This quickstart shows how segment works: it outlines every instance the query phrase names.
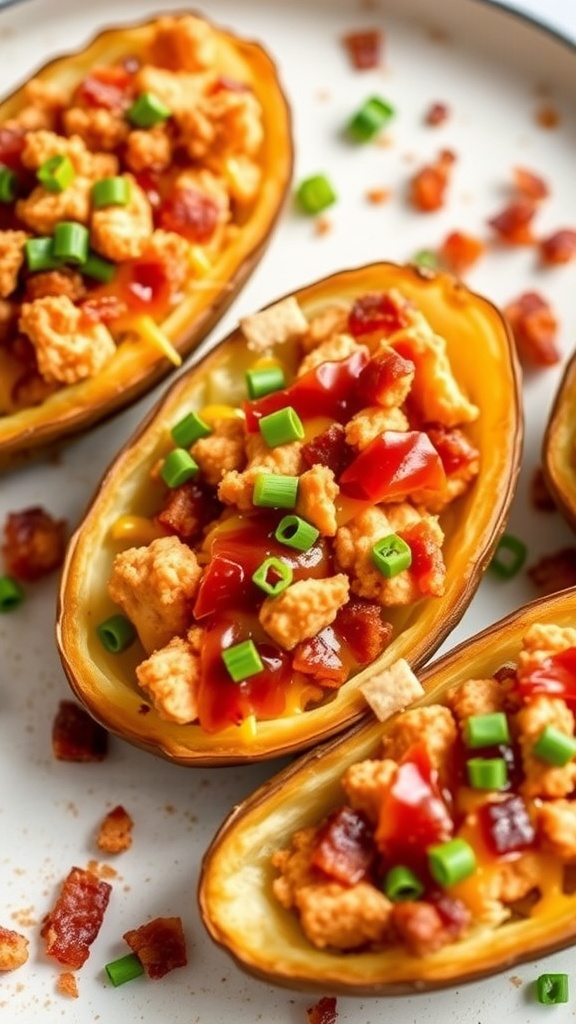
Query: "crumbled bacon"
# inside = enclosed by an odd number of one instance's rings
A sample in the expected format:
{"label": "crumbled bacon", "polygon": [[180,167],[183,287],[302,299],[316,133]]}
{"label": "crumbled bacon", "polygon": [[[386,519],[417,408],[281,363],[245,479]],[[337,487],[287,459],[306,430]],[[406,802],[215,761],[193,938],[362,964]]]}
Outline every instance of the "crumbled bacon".
{"label": "crumbled bacon", "polygon": [[86,711],[73,701],[62,700],[60,704],[52,725],[52,748],[54,756],[57,760],[75,762],[100,762],[105,758],[108,750],[108,732],[93,719]]}
{"label": "crumbled bacon", "polygon": [[342,424],[334,423],[323,432],[317,435],[303,445],[301,451],[302,460],[310,467],[316,464],[322,465],[331,469],[337,479],[351,461],[355,453],[353,448],[347,442],[345,436],[345,430]]}
{"label": "crumbled bacon", "polygon": [[440,457],[445,472],[448,476],[469,467],[479,460],[479,452],[471,443],[460,428],[449,428],[441,424],[425,424],[424,428]]}
{"label": "crumbled bacon", "polygon": [[294,650],[292,665],[294,670],[322,681],[322,685],[328,688],[333,684],[338,686],[345,682],[350,671],[343,663],[339,653],[339,643],[329,643],[335,639],[333,631],[328,628],[317,635],[298,644]]}
{"label": "crumbled bacon", "polygon": [[355,659],[360,665],[365,665],[375,660],[385,649],[390,642],[393,630],[393,626],[382,618],[382,610],[379,604],[362,598],[353,597],[339,610],[336,621],[336,625],[338,632],[348,643]]}
{"label": "crumbled bacon", "polygon": [[83,966],[89,955],[91,946],[99,932],[111,893],[111,886],[88,871],[74,866],[66,878],[53,908],[46,917],[42,926],[41,935],[46,941],[46,952],[63,964],[73,969],[78,969]]}
{"label": "crumbled bacon", "polygon": [[307,1009],[307,1012],[309,1024],[334,1024],[338,1015],[337,1008],[337,1001],[335,997],[322,997],[317,1003]]}
{"label": "crumbled bacon", "polygon": [[548,265],[564,264],[569,262],[576,257],[576,230],[567,228],[558,230],[541,240],[539,244],[539,251],[542,262]]}
{"label": "crumbled bacon", "polygon": [[560,115],[557,109],[550,105],[546,104],[539,107],[535,113],[535,119],[537,124],[542,128],[547,130],[554,129],[560,124]]}
{"label": "crumbled bacon", "polygon": [[161,525],[177,535],[182,541],[189,542],[200,536],[204,527],[216,518],[220,507],[214,492],[193,480],[178,487],[168,489],[162,510],[158,514],[156,518]]}
{"label": "crumbled bacon", "polygon": [[0,925],[0,972],[15,970],[23,965],[28,959],[28,953],[29,941],[26,937],[15,931],[4,927]]}
{"label": "crumbled bacon", "polygon": [[210,241],[219,222],[220,213],[218,204],[212,197],[196,189],[182,187],[175,190],[164,201],[159,212],[159,225],[167,231],[173,231],[182,235],[190,242],[200,244]]}
{"label": "crumbled bacon", "polygon": [[426,112],[424,119],[426,124],[430,126],[438,126],[444,123],[450,116],[450,109],[447,103],[436,101],[431,103]]}
{"label": "crumbled bacon", "polygon": [[58,978],[57,985],[59,993],[69,998],[78,998],[79,994],[76,978],[72,972],[68,971],[60,974]]}
{"label": "crumbled bacon", "polygon": [[341,38],[354,70],[369,70],[379,67],[382,61],[383,37],[382,33],[376,29],[367,29],[369,30],[353,31],[346,34]]}
{"label": "crumbled bacon", "polygon": [[100,825],[96,841],[98,848],[107,853],[118,853],[124,851],[132,846],[132,836],[133,820],[123,806],[119,805],[106,814]]}
{"label": "crumbled bacon", "polygon": [[456,157],[453,151],[444,148],[440,153],[436,160],[424,166],[414,174],[410,182],[409,197],[412,207],[421,212],[432,212],[438,210],[444,205],[446,192],[450,182],[451,174]]}
{"label": "crumbled bacon", "polygon": [[461,901],[452,900],[454,904],[458,903],[460,913],[451,917],[444,913],[442,907],[430,901],[409,901],[395,903],[392,910],[392,921],[402,940],[414,956],[425,956],[438,950],[447,944],[453,942],[464,930],[470,919],[469,911]]}
{"label": "crumbled bacon", "polygon": [[410,547],[412,556],[410,571],[415,578],[422,593],[427,593],[431,584],[444,573],[444,563],[442,553],[437,541],[426,522],[421,521],[398,533]]}
{"label": "crumbled bacon", "polygon": [[457,275],[462,275],[475,264],[485,251],[485,244],[477,237],[461,231],[455,230],[447,235],[439,248],[438,253],[440,261],[445,268]]}
{"label": "crumbled bacon", "polygon": [[537,467],[532,476],[530,484],[530,494],[532,503],[535,508],[541,511],[554,511],[556,508],[556,504],[549,490],[543,471],[541,467]]}
{"label": "crumbled bacon", "polygon": [[149,978],[155,980],[162,977],[173,969],[186,966],[187,962],[186,942],[180,917],[159,917],[139,927],[128,931],[123,936],[130,948],[139,958]]}
{"label": "crumbled bacon", "polygon": [[374,857],[374,846],[371,828],[363,816],[351,808],[345,806],[340,808],[328,817],[318,831],[315,847],[311,859],[311,864],[342,885],[353,886],[368,876]]}
{"label": "crumbled bacon", "polygon": [[80,304],[80,311],[81,313],[80,324],[89,326],[98,322],[104,323],[112,321],[126,314],[128,305],[116,296],[110,295],[103,295],[91,298],[84,301]]}
{"label": "crumbled bacon", "polygon": [[552,554],[544,556],[537,562],[528,568],[527,572],[530,579],[543,596],[557,592],[566,588],[576,586],[576,547],[565,547]]}
{"label": "crumbled bacon", "polygon": [[512,201],[503,209],[488,220],[488,224],[496,233],[503,242],[513,245],[531,245],[536,241],[532,226],[532,222],[537,209],[537,204],[533,198],[522,197]]}
{"label": "crumbled bacon", "polygon": [[40,506],[34,506],[15,512],[9,513],[4,526],[4,542],[1,549],[7,573],[20,580],[28,582],[34,581],[50,573],[61,565],[65,554],[67,526],[66,520],[56,520]]}
{"label": "crumbled bacon", "polygon": [[503,312],[511,328],[519,358],[523,364],[535,366],[548,366],[556,363],[562,358],[557,343],[557,321],[550,305],[542,296],[535,292],[525,292],[505,306]]}
{"label": "crumbled bacon", "polygon": [[538,200],[548,197],[550,193],[548,184],[541,176],[526,168],[522,167],[515,167],[513,171],[515,188],[519,194],[529,199]]}

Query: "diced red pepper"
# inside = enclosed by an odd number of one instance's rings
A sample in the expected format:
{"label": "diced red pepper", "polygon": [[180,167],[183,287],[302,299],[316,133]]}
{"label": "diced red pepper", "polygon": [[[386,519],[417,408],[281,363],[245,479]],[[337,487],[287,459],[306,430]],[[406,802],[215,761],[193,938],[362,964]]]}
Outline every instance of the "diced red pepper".
{"label": "diced red pepper", "polygon": [[382,798],[379,821],[375,836],[376,845],[388,862],[410,866],[420,865],[426,861],[426,849],[433,844],[445,841],[452,836],[454,828],[453,820],[439,783],[437,770],[432,766],[428,752],[423,742],[412,746],[399,764],[396,776]]}
{"label": "diced red pepper", "polygon": [[576,230],[572,229],[560,229],[539,242],[539,250],[542,261],[546,264],[551,265],[555,265],[568,263],[576,257]]}
{"label": "diced red pepper", "polygon": [[165,230],[177,232],[192,243],[202,244],[211,240],[220,220],[220,208],[215,199],[200,190],[192,188],[177,188],[163,200],[158,216],[159,226]]}
{"label": "diced red pepper", "polygon": [[518,670],[518,691],[522,698],[529,699],[539,694],[544,694],[554,697],[560,697],[572,706],[576,706],[576,647],[572,647],[549,656],[536,668],[526,671]]}
{"label": "diced red pepper", "polygon": [[319,829],[311,859],[312,865],[318,868],[331,878],[343,885],[351,886],[368,877],[374,858],[374,849],[372,831],[365,818],[352,808],[343,806],[330,815]]}
{"label": "diced red pepper", "polygon": [[21,168],[21,156],[26,140],[26,132],[22,129],[4,127],[0,127],[0,163],[12,170],[16,171]]}
{"label": "diced red pepper", "polygon": [[355,338],[361,338],[365,335],[377,332],[383,337],[388,337],[397,331],[407,326],[410,322],[404,306],[398,303],[392,295],[385,293],[368,293],[357,298],[354,302],[348,317],[348,329]]}
{"label": "diced red pepper", "polygon": [[385,431],[370,442],[342,474],[339,482],[342,492],[350,497],[367,500],[377,504],[385,500],[400,500],[416,490],[425,489],[437,490],[445,486],[445,474],[440,457],[426,433],[415,431],[401,432]]}
{"label": "diced red pepper", "polygon": [[368,353],[364,348],[360,348],[343,360],[324,362],[301,376],[289,387],[272,393],[254,401],[244,403],[243,407],[246,417],[246,427],[249,432],[257,431],[260,418],[287,406],[291,406],[302,419],[321,416],[329,417],[338,421],[346,421],[356,408],[355,389],[356,382],[368,359]]}
{"label": "diced red pepper", "polygon": [[155,318],[167,310],[172,298],[172,286],[165,266],[160,260],[152,260],[144,258],[127,261],[118,266],[115,282],[115,286],[121,298],[132,312],[147,313]]}

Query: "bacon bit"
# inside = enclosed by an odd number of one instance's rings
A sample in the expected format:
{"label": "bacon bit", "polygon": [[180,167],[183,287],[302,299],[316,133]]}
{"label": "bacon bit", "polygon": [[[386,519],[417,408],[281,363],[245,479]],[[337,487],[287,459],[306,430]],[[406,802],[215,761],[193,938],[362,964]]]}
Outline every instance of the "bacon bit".
{"label": "bacon bit", "polygon": [[304,443],[301,450],[301,457],[309,468],[316,464],[320,464],[331,469],[337,479],[355,456],[355,449],[346,441],[344,425],[334,422],[329,428],[314,437],[308,442]]}
{"label": "bacon bit", "polygon": [[191,481],[179,487],[169,489],[165,497],[164,506],[156,518],[159,523],[168,530],[176,534],[183,542],[189,542],[197,538],[208,524],[218,517],[220,506],[214,493],[195,481]]}
{"label": "bacon bit", "polygon": [[402,940],[413,955],[423,957],[440,949],[447,944],[454,941],[467,925],[470,919],[470,913],[461,901],[452,900],[461,907],[461,920],[452,922],[445,920],[440,908],[428,901],[397,902],[392,907],[392,920]]}
{"label": "bacon bit", "polygon": [[549,265],[566,264],[576,257],[576,230],[572,229],[560,229],[539,242],[539,250],[542,262]]}
{"label": "bacon bit", "polygon": [[503,312],[512,330],[519,358],[523,364],[541,367],[556,364],[562,357],[557,345],[557,322],[549,303],[536,292],[526,292],[504,307]]}
{"label": "bacon bit", "polygon": [[116,66],[95,67],[91,71],[75,90],[73,97],[73,104],[89,108],[102,108],[121,116],[130,104],[133,93],[133,76],[126,67]]}
{"label": "bacon bit", "polygon": [[548,487],[543,471],[541,467],[537,467],[533,474],[530,485],[530,491],[531,501],[534,507],[540,511],[548,512],[549,511],[555,511],[557,507]]}
{"label": "bacon bit", "polygon": [[425,114],[424,120],[427,125],[432,126],[438,126],[446,122],[450,115],[450,109],[447,103],[438,101],[431,104]]}
{"label": "bacon bit", "polygon": [[543,557],[536,563],[527,569],[527,573],[531,581],[536,586],[543,596],[549,595],[566,588],[576,586],[576,547],[565,547],[552,554]]}
{"label": "bacon bit", "polygon": [[477,238],[461,231],[453,231],[447,235],[438,250],[438,256],[443,266],[456,275],[462,275],[475,264],[485,251],[485,244]]}
{"label": "bacon bit", "polygon": [[10,971],[20,968],[28,959],[28,954],[29,940],[19,933],[13,930],[0,926],[0,972],[5,971]]}
{"label": "bacon bit", "polygon": [[448,428],[441,424],[434,423],[425,425],[424,429],[439,454],[446,476],[457,473],[463,469],[467,469],[479,460],[479,453],[459,428]]}
{"label": "bacon bit", "polygon": [[532,198],[520,198],[510,203],[501,211],[488,220],[488,224],[499,236],[501,241],[514,245],[531,245],[536,241],[532,228],[532,221],[537,209],[537,203]]}
{"label": "bacon bit", "polygon": [[560,124],[560,116],[558,110],[550,105],[543,105],[535,111],[535,120],[539,127],[547,130],[554,129]]}
{"label": "bacon bit", "polygon": [[104,323],[112,321],[119,318],[127,313],[127,304],[114,295],[103,295],[92,298],[80,303],[80,307],[81,316],[80,321],[81,325],[88,326],[98,322]]}
{"label": "bacon bit", "polygon": [[393,630],[393,626],[382,618],[382,610],[379,604],[362,598],[353,597],[339,610],[335,624],[338,632],[348,643],[358,664],[364,665],[373,661],[383,652],[390,642]]}
{"label": "bacon bit", "polygon": [[108,732],[100,725],[81,707],[74,702],[65,700],[60,702],[52,727],[52,745],[53,755],[57,760],[71,762],[100,762],[106,757],[108,750]]}
{"label": "bacon bit", "polygon": [[378,67],[382,64],[383,35],[378,29],[355,31],[348,33],[341,38],[353,68],[357,70],[370,70]]}
{"label": "bacon bit", "polygon": [[31,582],[49,574],[61,565],[65,554],[67,525],[66,520],[56,520],[40,506],[36,506],[8,514],[4,527],[4,542],[1,549],[7,573],[22,581]]}
{"label": "bacon bit", "polygon": [[216,200],[197,189],[182,187],[175,190],[163,203],[159,213],[159,224],[164,230],[173,231],[182,235],[190,242],[201,244],[210,241],[215,231],[220,219],[219,207]]}
{"label": "bacon bit", "polygon": [[132,844],[132,836],[133,820],[123,806],[118,805],[105,816],[100,825],[96,841],[98,848],[107,853],[118,853],[127,850]]}
{"label": "bacon bit", "polygon": [[334,1024],[338,1015],[337,1006],[337,1001],[335,997],[322,997],[317,1003],[307,1009],[307,1012],[309,1024]]}
{"label": "bacon bit", "polygon": [[149,978],[155,980],[162,977],[173,969],[186,966],[188,961],[187,956],[185,938],[180,917],[159,917],[139,927],[126,932],[123,937],[132,951],[138,956]]}
{"label": "bacon bit", "polygon": [[58,976],[57,986],[59,993],[70,998],[78,998],[79,994],[77,983],[75,976],[72,972],[64,972]]}
{"label": "bacon bit", "polygon": [[316,636],[302,642],[294,650],[292,665],[294,670],[322,681],[322,685],[328,688],[333,685],[339,686],[346,681],[349,671],[342,661],[338,649],[339,645],[337,641],[331,645],[330,640],[335,640],[333,631],[326,629]]}
{"label": "bacon bit", "polygon": [[318,830],[314,850],[311,857],[311,864],[342,885],[353,886],[368,876],[374,857],[372,831],[365,818],[357,811],[349,807],[341,807],[328,817]]}
{"label": "bacon bit", "polygon": [[457,156],[450,150],[441,150],[437,160],[425,166],[415,173],[410,182],[409,198],[412,206],[420,212],[432,212],[438,210],[444,205],[446,191],[449,184],[452,170]]}
{"label": "bacon bit", "polygon": [[549,187],[542,177],[527,169],[522,167],[517,167],[513,169],[515,187],[518,193],[526,198],[536,200],[542,199],[548,197],[550,193]]}
{"label": "bacon bit", "polygon": [[54,907],[45,918],[40,934],[46,941],[46,952],[63,964],[73,969],[78,969],[83,966],[90,954],[90,947],[99,933],[112,890],[109,884],[99,879],[90,872],[74,866],[64,881]]}

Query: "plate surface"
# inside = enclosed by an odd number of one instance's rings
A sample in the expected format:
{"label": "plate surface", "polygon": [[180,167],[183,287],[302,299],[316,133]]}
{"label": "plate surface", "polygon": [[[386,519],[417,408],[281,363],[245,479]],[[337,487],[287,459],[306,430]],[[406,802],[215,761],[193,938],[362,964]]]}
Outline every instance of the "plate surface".
{"label": "plate surface", "polygon": [[[486,219],[501,209],[510,198],[513,167],[527,167],[547,179],[551,193],[537,217],[541,234],[576,225],[573,178],[576,125],[573,97],[576,51],[559,37],[494,5],[476,0],[390,0],[368,3],[351,0],[277,0],[212,0],[205,10],[215,21],[265,43],[277,59],[294,111],[297,153],[296,180],[314,173],[329,174],[339,199],[327,215],[329,229],[321,235],[310,220],[288,208],[263,263],[206,344],[216,341],[243,315],[293,288],[335,270],[378,259],[409,260],[417,251],[435,246],[455,227],[488,238]],[[267,764],[245,769],[187,770],[171,766],[115,740],[105,763],[73,766],[52,759],[49,728],[59,701],[70,696],[54,647],[55,577],[30,587],[22,608],[0,621],[0,925],[22,931],[30,940],[30,959],[23,968],[0,979],[0,1011],[10,1023],[52,1020],[85,1024],[95,1021],[236,1024],[306,1024],[311,996],[273,989],[246,978],[208,940],[197,916],[195,893],[200,858],[216,828],[233,806],[281,765]],[[111,863],[113,894],[104,924],[87,963],[77,975],[79,998],[73,1001],[57,994],[57,968],[44,957],[39,936],[40,923],[70,867],[98,859],[93,834],[103,814],[121,802],[135,819],[134,847]],[[545,1010],[535,1003],[532,982],[543,970],[572,972],[572,955],[566,952],[483,982],[444,993],[385,1000],[338,999],[338,1024],[367,1024],[392,1017],[400,1024],[426,1019],[433,1024],[491,1024],[498,1016],[516,1024],[534,1024]],[[7,91],[51,55],[74,49],[105,24],[140,19],[165,5],[141,0],[100,0],[99,5],[67,0],[28,0],[0,11],[0,92]],[[107,463],[159,395],[159,390],[129,411],[64,449],[60,456],[0,478],[0,524],[8,513],[37,503],[75,527]],[[549,297],[558,315],[564,362],[576,337],[575,264],[543,272],[531,248],[491,250],[467,277],[467,283],[501,304],[529,289]],[[528,543],[529,564],[575,540],[556,514],[535,511],[530,496],[530,481],[539,462],[543,429],[562,365],[525,375],[526,429],[525,462],[508,530]],[[155,983],[141,979],[116,990],[106,982],[102,966],[127,951],[121,934],[156,916],[181,914],[188,940],[189,965]],[[458,155],[449,201],[439,213],[418,216],[404,198],[409,175],[445,147]],[[525,572],[507,583],[487,577],[449,645],[464,638],[537,594]],[[364,99],[373,93],[386,97],[397,110],[385,144],[353,148],[342,141],[341,127]],[[382,28],[386,57],[380,70],[359,73],[351,69],[340,41],[343,33],[362,27]],[[447,102],[451,115],[441,127],[425,126],[424,116],[432,101]],[[537,113],[546,105],[560,115],[554,130],[539,127]],[[546,6],[547,22],[558,30],[562,23],[562,2]],[[386,190],[388,201],[376,204],[367,199],[372,190]],[[525,6],[535,16],[536,0]]]}

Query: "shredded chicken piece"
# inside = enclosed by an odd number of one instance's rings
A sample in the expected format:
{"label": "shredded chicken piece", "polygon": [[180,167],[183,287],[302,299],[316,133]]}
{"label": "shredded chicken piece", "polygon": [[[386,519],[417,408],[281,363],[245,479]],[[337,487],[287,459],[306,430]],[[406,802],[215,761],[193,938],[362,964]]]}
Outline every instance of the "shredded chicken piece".
{"label": "shredded chicken piece", "polygon": [[19,272],[24,262],[25,251],[24,249],[28,236],[26,232],[17,230],[0,230],[0,297],[7,298],[17,288]]}
{"label": "shredded chicken piece", "polygon": [[152,210],[148,198],[132,176],[126,175],[130,183],[130,198],[128,204],[121,206],[108,206],[93,210],[91,220],[91,244],[96,251],[106,258],[118,262],[136,258],[142,255],[149,243],[153,228]]}
{"label": "shredded chicken piece", "polygon": [[292,584],[277,597],[265,599],[260,608],[259,620],[265,630],[279,646],[286,650],[291,650],[301,641],[314,636],[333,622],[339,609],[347,602],[349,594],[349,583],[346,574],[339,574],[329,578],[300,580]]}
{"label": "shredded chicken piece", "polygon": [[35,350],[39,372],[46,381],[71,384],[97,374],[113,355],[117,347],[109,330],[103,323],[84,321],[81,310],[65,295],[41,298],[22,305],[19,323],[20,330],[30,338]]}

